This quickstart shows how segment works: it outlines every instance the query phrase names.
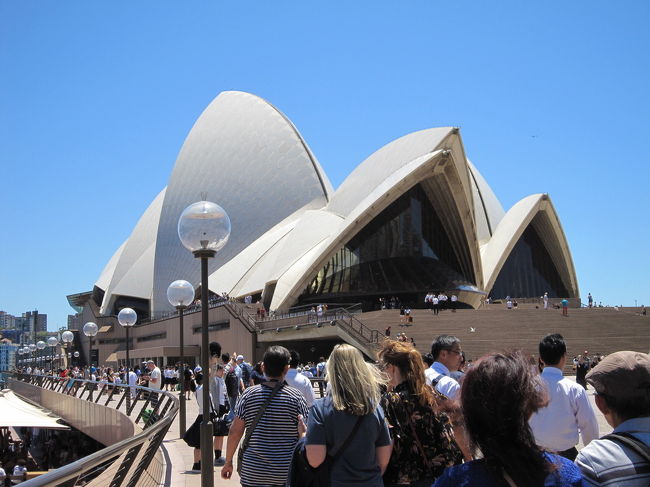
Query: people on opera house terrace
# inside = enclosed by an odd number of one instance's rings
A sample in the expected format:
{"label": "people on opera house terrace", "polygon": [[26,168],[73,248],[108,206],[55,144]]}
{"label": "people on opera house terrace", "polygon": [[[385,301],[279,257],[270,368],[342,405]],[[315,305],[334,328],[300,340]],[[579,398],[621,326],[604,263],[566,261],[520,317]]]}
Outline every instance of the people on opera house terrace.
{"label": "people on opera house terrace", "polygon": [[584,475],[583,486],[647,487],[650,483],[650,355],[642,353],[629,351],[621,351],[609,355],[587,374],[587,382],[593,386],[596,392],[595,402],[610,426],[614,428],[613,434],[593,441],[579,452],[576,463]]}
{"label": "people on opera house terrace", "polygon": [[240,441],[244,436],[239,455],[238,469],[242,485],[251,486],[266,486],[285,485],[294,448],[300,432],[299,426],[304,426],[302,419],[308,416],[307,406],[300,391],[284,385],[284,379],[289,368],[290,354],[286,348],[279,346],[270,346],[263,356],[263,366],[267,381],[259,385],[247,388],[241,395],[236,404],[234,419],[230,428],[225,463],[221,471],[221,477],[229,480],[233,472],[233,459]]}
{"label": "people on opera house terrace", "polygon": [[548,405],[539,409],[530,419],[530,425],[537,443],[541,447],[554,451],[571,460],[575,459],[577,454],[576,445],[581,434],[583,444],[587,445],[594,439],[598,438],[598,425],[596,417],[583,387],[568,379],[563,377],[563,370],[567,360],[566,351],[566,345],[561,334],[549,334],[542,339],[539,345],[539,354],[544,367],[540,375],[544,382],[545,389],[548,396]]}
{"label": "people on opera house terrace", "polygon": [[432,386],[435,390],[450,399],[456,399],[460,389],[459,383],[454,379],[450,377],[450,372],[458,370],[461,362],[462,352],[460,341],[457,337],[449,335],[439,335],[433,342],[431,346],[431,352],[434,362],[425,372],[426,380],[427,384]]}
{"label": "people on opera house terrace", "polygon": [[388,429],[380,403],[381,395],[380,388],[386,381],[381,373],[374,364],[366,363],[360,351],[348,344],[340,344],[335,346],[327,362],[326,375],[329,381],[328,393],[324,398],[316,400],[309,412],[306,436],[306,456],[310,465],[315,468],[324,462],[328,452],[337,451],[337,461],[331,464],[331,485],[336,486],[358,485],[370,487],[383,485],[382,476],[389,462],[392,447]]}
{"label": "people on opera house terrace", "polygon": [[543,451],[537,444],[527,422],[531,414],[545,404],[544,389],[539,387],[539,379],[531,371],[528,361],[518,352],[492,353],[481,359],[468,372],[464,380],[460,400],[466,428],[475,452],[480,452],[482,458],[445,469],[433,487],[501,487],[505,486],[534,487],[578,487],[582,484],[580,472],[572,462],[558,455]]}
{"label": "people on opera house terrace", "polygon": [[430,486],[446,467],[462,463],[463,456],[455,441],[450,418],[441,411],[438,402],[430,386],[426,385],[424,373],[425,366],[420,353],[409,344],[396,341],[386,340],[378,353],[379,364],[389,378],[392,391],[386,393],[382,396],[381,405],[386,416],[393,445],[391,457],[384,476],[384,485],[390,487],[399,485],[420,486]]}

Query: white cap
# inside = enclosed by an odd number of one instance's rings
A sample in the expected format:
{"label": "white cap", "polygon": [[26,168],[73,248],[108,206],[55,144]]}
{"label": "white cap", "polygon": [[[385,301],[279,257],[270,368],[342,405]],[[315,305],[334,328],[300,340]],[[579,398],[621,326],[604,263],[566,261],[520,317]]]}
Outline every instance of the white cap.
{"label": "white cap", "polygon": [[244,356],[243,355],[239,355],[236,357],[236,361],[244,360]]}
{"label": "white cap", "polygon": [[198,373],[202,371],[202,367],[199,365],[198,365],[194,368],[194,372],[195,374]]}

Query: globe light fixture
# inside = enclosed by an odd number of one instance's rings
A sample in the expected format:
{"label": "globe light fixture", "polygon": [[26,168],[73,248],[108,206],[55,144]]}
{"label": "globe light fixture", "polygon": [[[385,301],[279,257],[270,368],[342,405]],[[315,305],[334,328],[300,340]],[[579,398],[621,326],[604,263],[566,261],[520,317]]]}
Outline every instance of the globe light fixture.
{"label": "globe light fixture", "polygon": [[[126,372],[127,384],[128,382],[128,376],[130,369],[129,344],[129,329],[134,326],[137,320],[137,315],[135,311],[131,308],[123,308],[118,314],[118,321],[121,326],[125,328],[126,336]],[[130,395],[127,391],[126,396],[126,403],[127,411],[129,411],[131,403],[130,400]]]}
{"label": "globe light fixture", "polygon": [[[72,343],[74,339],[74,335],[72,331],[68,330],[66,330],[61,334],[61,338],[64,343],[65,350],[66,352],[62,354],[61,353],[62,358],[65,358],[67,353],[68,348],[70,343]],[[67,361],[65,362],[67,367],[69,365]]]}
{"label": "globe light fixture", "polygon": [[52,373],[53,376],[54,374],[53,363],[55,355],[54,350],[55,352],[55,348],[58,344],[58,339],[54,336],[52,336],[47,339],[47,343],[50,348],[50,365]]}
{"label": "globe light fixture", "polygon": [[89,361],[92,366],[92,355],[93,337],[97,335],[98,331],[98,325],[93,322],[88,322],[83,326],[82,330],[85,336],[89,337]]}
{"label": "globe light fixture", "polygon": [[185,396],[184,363],[185,359],[184,354],[184,339],[183,312],[194,299],[195,292],[191,283],[185,280],[176,280],[170,284],[167,290],[168,302],[178,310],[179,316],[180,355],[180,368],[179,373],[180,377],[179,416],[179,431],[180,437],[183,437],[186,431],[186,411]]}
{"label": "globe light fixture", "polygon": [[36,346],[39,352],[38,353],[38,357],[39,365],[43,367],[42,361],[43,363],[43,355],[42,350],[44,350],[46,346],[45,342],[41,340],[36,343]]}
{"label": "globe light fixture", "polygon": [[[201,259],[201,307],[202,317],[201,366],[207,376],[203,383],[203,412],[210,411],[210,385],[212,381],[207,380],[209,368],[208,339],[208,259],[214,257],[218,251],[225,246],[229,238],[231,230],[230,220],[224,209],[215,203],[203,200],[189,205],[181,214],[178,223],[178,234],[182,243],[195,257]],[[214,483],[213,472],[213,450],[212,446],[213,426],[209,414],[204,414],[200,427],[201,477],[201,487],[213,487]]]}

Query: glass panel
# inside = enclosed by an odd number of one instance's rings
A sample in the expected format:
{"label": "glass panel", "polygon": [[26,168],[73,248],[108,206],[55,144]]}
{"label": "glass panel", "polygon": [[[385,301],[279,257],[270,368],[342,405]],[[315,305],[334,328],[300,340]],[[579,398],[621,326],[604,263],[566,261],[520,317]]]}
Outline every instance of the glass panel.
{"label": "glass panel", "polygon": [[419,303],[420,297],[430,291],[451,291],[462,286],[476,286],[471,277],[463,275],[460,264],[447,233],[423,189],[418,184],[403,195],[368,224],[345,245],[339,249],[317,274],[299,299],[301,303],[322,301],[359,302],[375,303],[377,298],[395,295],[401,298],[403,302]]}
{"label": "glass panel", "polygon": [[494,299],[502,299],[508,296],[522,298],[539,297],[548,292],[549,297],[571,297],[568,292],[551,258],[535,228],[531,225],[524,232],[512,251],[496,280],[490,295]]}

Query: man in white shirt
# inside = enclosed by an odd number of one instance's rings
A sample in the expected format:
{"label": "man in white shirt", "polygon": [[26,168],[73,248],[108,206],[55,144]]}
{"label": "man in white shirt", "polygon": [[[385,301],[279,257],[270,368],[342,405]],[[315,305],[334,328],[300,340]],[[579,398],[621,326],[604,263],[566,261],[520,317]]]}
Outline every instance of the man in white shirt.
{"label": "man in white shirt", "polygon": [[458,382],[450,377],[450,372],[458,370],[462,359],[462,350],[459,338],[449,335],[439,335],[433,342],[431,348],[431,352],[434,362],[431,367],[425,370],[426,383],[434,388],[438,392],[451,399],[457,399],[460,390],[460,386]]}
{"label": "man in white shirt", "polygon": [[[149,378],[148,387],[153,389],[162,390],[162,374],[160,368],[156,366],[153,360],[148,360],[146,365],[148,370],[150,371]],[[158,404],[158,393],[150,393],[150,401],[151,405],[155,408]]]}
{"label": "man in white shirt", "polygon": [[132,399],[134,399],[136,395],[137,376],[135,372],[130,368],[129,367],[127,374],[127,382],[129,386],[130,390],[130,395]]}
{"label": "man in white shirt", "polygon": [[573,461],[576,457],[578,452],[575,446],[578,442],[580,433],[584,446],[599,436],[597,419],[588,399],[585,389],[577,383],[563,377],[562,371],[566,363],[566,345],[561,334],[551,334],[544,337],[539,345],[539,354],[544,366],[541,376],[545,383],[547,389],[549,404],[532,415],[529,422],[537,444],[546,449],[552,450]]}
{"label": "man in white shirt", "polygon": [[297,389],[301,392],[307,404],[307,407],[311,407],[316,399],[311,381],[304,375],[297,370],[297,368],[300,363],[300,356],[297,351],[291,349],[290,356],[289,369],[285,377],[285,380],[288,385]]}

